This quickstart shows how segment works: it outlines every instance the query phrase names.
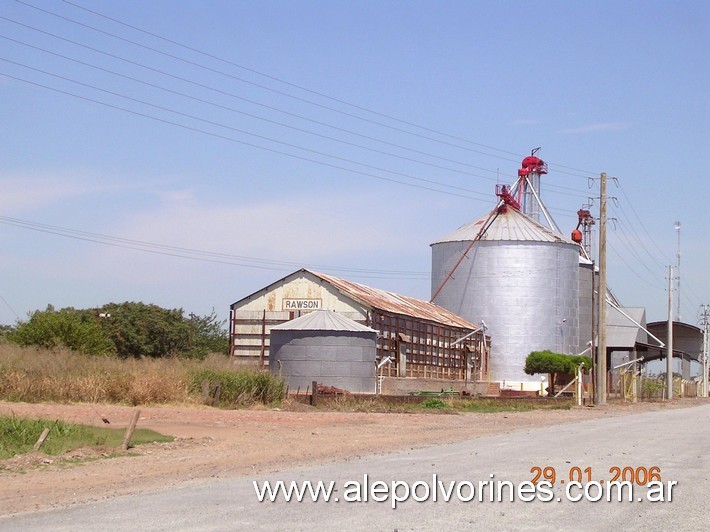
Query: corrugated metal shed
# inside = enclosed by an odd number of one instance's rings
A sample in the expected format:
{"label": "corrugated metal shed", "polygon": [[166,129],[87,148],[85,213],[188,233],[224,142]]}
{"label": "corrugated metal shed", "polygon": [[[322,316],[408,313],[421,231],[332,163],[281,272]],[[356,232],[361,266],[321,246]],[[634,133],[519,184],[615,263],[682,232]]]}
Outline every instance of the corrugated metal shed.
{"label": "corrugated metal shed", "polygon": [[[607,335],[606,342],[608,350],[632,350],[637,343],[646,343],[648,340],[646,332],[640,327],[630,320],[615,308],[609,307],[607,314]],[[627,314],[635,321],[641,325],[645,325],[645,308],[623,308],[623,312]]]}
{"label": "corrugated metal shed", "polygon": [[405,315],[451,326],[472,330],[480,330],[478,326],[458,316],[452,312],[436,304],[363,285],[328,275],[308,270],[305,270],[319,277],[350,297],[362,304],[381,310],[397,314]]}
{"label": "corrugated metal shed", "polygon": [[331,331],[366,332],[377,333],[374,329],[356,322],[333,311],[321,309],[311,312],[293,320],[271,327],[271,330]]}
{"label": "corrugated metal shed", "polygon": [[[486,232],[482,235],[481,240],[492,241],[550,242],[569,243],[573,242],[552,231],[541,224],[529,218],[515,209],[509,208],[504,212],[495,215]],[[473,241],[490,216],[486,215],[460,227],[452,233],[433,243],[434,244],[447,242],[466,241]]]}

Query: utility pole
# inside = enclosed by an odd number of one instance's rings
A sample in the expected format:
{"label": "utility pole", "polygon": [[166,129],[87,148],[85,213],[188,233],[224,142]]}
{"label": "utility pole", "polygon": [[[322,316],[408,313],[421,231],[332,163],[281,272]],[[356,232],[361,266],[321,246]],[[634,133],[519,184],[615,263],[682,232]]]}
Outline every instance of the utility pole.
{"label": "utility pole", "polygon": [[703,329],[703,353],[702,360],[703,382],[703,397],[710,397],[708,386],[708,374],[710,359],[709,361],[710,352],[709,354],[710,345],[709,347],[710,319],[710,305],[705,304],[701,306],[701,317]]}
{"label": "utility pole", "polygon": [[680,222],[675,222],[673,225],[678,235],[678,242],[676,246],[676,256],[675,279],[676,300],[675,317],[676,315],[675,321],[680,321]]}
{"label": "utility pole", "polygon": [[672,289],[673,281],[673,266],[669,265],[668,290],[668,314],[667,337],[666,347],[667,349],[667,379],[667,398],[672,400],[673,394],[673,293]]}
{"label": "utility pole", "polygon": [[599,263],[598,316],[598,337],[596,373],[595,400],[597,405],[606,405],[607,391],[606,328],[606,310],[607,306],[606,297],[607,292],[606,243],[607,208],[607,197],[606,186],[607,177],[606,173],[601,173],[600,184],[600,213],[599,236]]}

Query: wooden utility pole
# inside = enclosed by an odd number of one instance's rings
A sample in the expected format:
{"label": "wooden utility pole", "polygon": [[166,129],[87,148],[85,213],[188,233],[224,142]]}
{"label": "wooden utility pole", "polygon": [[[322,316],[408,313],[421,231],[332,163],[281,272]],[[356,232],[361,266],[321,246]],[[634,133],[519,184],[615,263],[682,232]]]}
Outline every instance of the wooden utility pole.
{"label": "wooden utility pole", "polygon": [[701,306],[701,316],[703,328],[703,361],[702,366],[703,370],[703,397],[710,397],[708,386],[708,373],[709,351],[710,313],[710,305],[705,304]]}
{"label": "wooden utility pole", "polygon": [[667,350],[667,398],[672,400],[673,394],[673,292],[672,288],[673,284],[673,266],[669,265],[668,288],[668,315],[667,338],[666,346]]}
{"label": "wooden utility pole", "polygon": [[606,404],[607,392],[606,328],[607,321],[606,316],[607,303],[606,298],[607,291],[606,260],[607,256],[606,247],[607,201],[606,183],[607,179],[606,173],[601,173],[600,182],[600,213],[599,236],[599,278],[598,301],[598,343],[596,356],[597,360],[596,369],[595,404],[600,405]]}

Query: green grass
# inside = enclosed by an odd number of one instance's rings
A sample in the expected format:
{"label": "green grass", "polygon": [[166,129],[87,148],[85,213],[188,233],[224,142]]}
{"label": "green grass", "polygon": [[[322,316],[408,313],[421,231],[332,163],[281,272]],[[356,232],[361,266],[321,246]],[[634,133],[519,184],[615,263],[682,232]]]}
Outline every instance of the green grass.
{"label": "green grass", "polygon": [[522,398],[508,399],[491,398],[429,397],[415,402],[412,397],[403,402],[399,397],[377,396],[359,396],[345,395],[332,398],[319,398],[317,409],[328,411],[356,412],[399,413],[428,413],[436,414],[515,412],[522,412],[536,410],[569,410],[572,406],[572,400],[526,399]]}
{"label": "green grass", "polygon": [[491,413],[500,412],[522,412],[536,410],[569,410],[573,402],[565,400],[529,401],[518,399],[484,399],[451,399],[451,408],[456,411],[463,412]]}
{"label": "green grass", "polygon": [[424,401],[418,405],[420,408],[430,410],[437,410],[450,409],[451,407],[450,403],[444,400],[437,398],[429,398]]}
{"label": "green grass", "polygon": [[415,408],[426,411],[439,411],[455,413],[485,413],[508,412],[523,412],[537,410],[567,410],[571,408],[571,403],[568,401],[528,401],[517,399],[488,399],[484,398],[468,399],[450,397],[448,398],[429,398],[417,405]]}
{"label": "green grass", "polygon": [[[5,459],[30,452],[44,429],[49,428],[50,432],[41,448],[42,452],[49,455],[58,455],[70,450],[88,446],[120,447],[125,434],[125,429],[116,429],[67,423],[60,420],[31,419],[27,418],[0,416],[0,459]],[[173,441],[173,437],[160,434],[148,429],[136,429],[131,439],[131,446],[155,442],[168,442]]]}

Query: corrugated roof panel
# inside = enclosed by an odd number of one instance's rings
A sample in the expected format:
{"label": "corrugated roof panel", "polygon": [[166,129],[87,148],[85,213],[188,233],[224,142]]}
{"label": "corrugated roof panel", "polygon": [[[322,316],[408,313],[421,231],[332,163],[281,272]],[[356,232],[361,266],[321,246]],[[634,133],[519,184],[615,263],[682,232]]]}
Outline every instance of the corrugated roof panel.
{"label": "corrugated roof panel", "polygon": [[[490,241],[523,241],[546,242],[574,243],[533,220],[514,208],[508,208],[507,210],[494,216],[481,240]],[[435,243],[459,241],[470,241],[475,239],[484,223],[489,219],[490,213],[480,218],[464,225]]]}
{"label": "corrugated roof panel", "polygon": [[477,331],[479,327],[436,304],[426,301],[408,297],[328,275],[308,270],[313,274],[321,278],[352,298],[357,301],[373,308],[397,314],[401,314],[442,324]]}
{"label": "corrugated roof panel", "polygon": [[[628,349],[632,349],[637,341],[643,342],[647,341],[646,335],[640,326],[635,324],[625,316],[617,309],[610,307],[607,313],[607,334],[606,343],[608,348]],[[624,308],[623,311],[627,314],[635,321],[642,324],[645,320],[645,309],[641,308]]]}
{"label": "corrugated roof panel", "polygon": [[370,332],[377,333],[374,329],[370,328],[333,311],[320,309],[284,323],[271,327],[271,329],[288,330],[331,331]]}

